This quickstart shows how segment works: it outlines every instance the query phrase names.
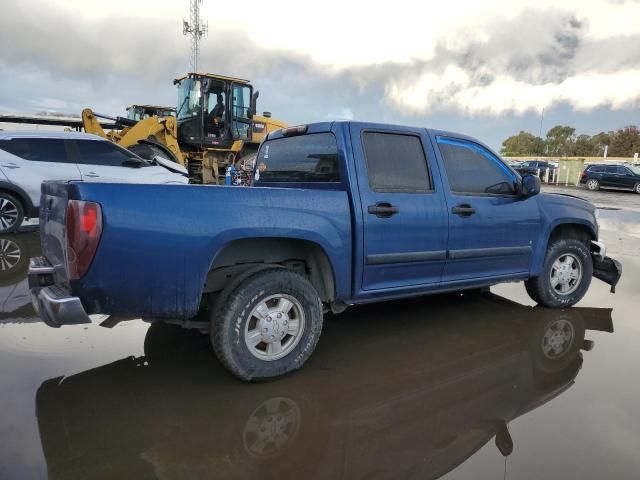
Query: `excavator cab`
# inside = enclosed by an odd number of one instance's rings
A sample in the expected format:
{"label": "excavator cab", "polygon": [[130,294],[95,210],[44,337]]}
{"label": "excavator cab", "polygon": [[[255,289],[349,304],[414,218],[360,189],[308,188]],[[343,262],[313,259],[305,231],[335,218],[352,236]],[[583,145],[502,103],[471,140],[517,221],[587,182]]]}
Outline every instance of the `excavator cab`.
{"label": "excavator cab", "polygon": [[178,88],[178,101],[176,114],[178,123],[178,136],[179,143],[193,149],[221,149],[230,148],[236,140],[252,142],[253,117],[255,113],[255,104],[257,96],[248,80],[209,74],[190,73],[173,81]]}

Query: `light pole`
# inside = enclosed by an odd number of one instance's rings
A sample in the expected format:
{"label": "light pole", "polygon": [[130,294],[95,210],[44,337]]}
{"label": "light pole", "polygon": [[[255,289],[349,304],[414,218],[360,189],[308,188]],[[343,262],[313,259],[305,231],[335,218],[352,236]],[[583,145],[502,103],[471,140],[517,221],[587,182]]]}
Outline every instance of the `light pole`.
{"label": "light pole", "polygon": [[540,149],[539,156],[541,157],[543,153],[542,131],[543,120],[544,112],[545,108],[543,107],[541,111],[540,119],[539,134],[539,139],[541,140],[540,145]]}

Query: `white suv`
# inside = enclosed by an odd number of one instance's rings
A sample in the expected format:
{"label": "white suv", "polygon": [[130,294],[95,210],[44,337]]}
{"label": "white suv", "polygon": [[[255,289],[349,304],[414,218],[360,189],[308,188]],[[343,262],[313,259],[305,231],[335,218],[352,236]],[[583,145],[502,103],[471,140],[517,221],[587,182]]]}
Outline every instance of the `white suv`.
{"label": "white suv", "polygon": [[42,182],[48,180],[74,180],[96,182],[165,183],[188,184],[187,170],[179,164],[173,164],[166,167],[142,159],[131,152],[103,138],[89,134],[70,132],[0,132],[0,234],[12,232],[19,228],[24,218],[37,217]]}

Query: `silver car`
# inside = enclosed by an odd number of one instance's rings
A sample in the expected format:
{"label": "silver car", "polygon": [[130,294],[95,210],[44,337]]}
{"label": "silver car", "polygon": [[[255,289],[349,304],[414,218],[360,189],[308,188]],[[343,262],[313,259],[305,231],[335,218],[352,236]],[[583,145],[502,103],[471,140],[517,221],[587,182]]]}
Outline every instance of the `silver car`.
{"label": "silver car", "polygon": [[188,184],[187,170],[183,166],[159,159],[155,162],[146,161],[110,141],[94,135],[72,132],[4,132],[0,131],[0,234],[12,232],[18,229],[22,223],[23,219],[37,217],[42,181],[52,180],[100,182],[161,183]]}

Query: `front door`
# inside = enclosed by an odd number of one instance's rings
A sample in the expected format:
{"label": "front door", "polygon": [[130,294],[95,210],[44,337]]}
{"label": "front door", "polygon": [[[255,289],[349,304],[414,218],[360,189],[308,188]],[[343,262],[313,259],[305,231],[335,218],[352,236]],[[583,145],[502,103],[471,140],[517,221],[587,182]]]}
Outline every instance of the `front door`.
{"label": "front door", "polygon": [[387,289],[436,284],[440,281],[446,257],[447,225],[444,198],[439,190],[441,186],[433,158],[433,151],[424,132],[399,127],[393,130],[361,127],[351,123],[351,137],[357,169],[357,175],[363,219],[363,243],[364,263],[362,277],[362,290]]}
{"label": "front door", "polygon": [[86,139],[77,139],[70,142],[77,159],[78,167],[81,172],[83,181],[92,182],[122,182],[143,183],[145,177],[148,173],[145,168],[135,168],[127,165],[135,155],[109,141]]}
{"label": "front door", "polygon": [[536,197],[524,199],[517,195],[515,189],[517,177],[497,156],[483,146],[466,140],[441,136],[436,139],[443,178],[450,188],[445,188],[447,198],[449,223],[448,258],[443,275],[443,282],[470,281],[485,278],[496,278],[529,272],[531,259],[539,234],[540,216]]}

